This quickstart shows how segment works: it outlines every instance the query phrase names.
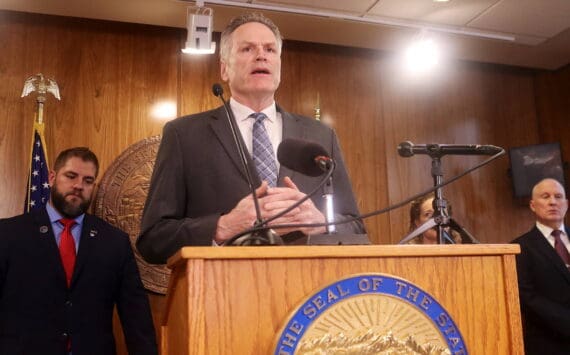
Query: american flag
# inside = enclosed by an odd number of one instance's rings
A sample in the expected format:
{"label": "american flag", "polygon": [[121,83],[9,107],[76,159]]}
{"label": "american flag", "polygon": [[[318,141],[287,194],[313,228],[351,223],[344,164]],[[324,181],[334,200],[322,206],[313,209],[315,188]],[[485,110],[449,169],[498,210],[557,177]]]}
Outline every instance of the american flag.
{"label": "american flag", "polygon": [[29,170],[25,204],[24,212],[29,212],[35,209],[43,208],[49,199],[50,189],[48,179],[48,167],[47,156],[45,146],[45,142],[43,134],[44,128],[43,123],[34,122],[34,132],[30,160],[30,170]]}

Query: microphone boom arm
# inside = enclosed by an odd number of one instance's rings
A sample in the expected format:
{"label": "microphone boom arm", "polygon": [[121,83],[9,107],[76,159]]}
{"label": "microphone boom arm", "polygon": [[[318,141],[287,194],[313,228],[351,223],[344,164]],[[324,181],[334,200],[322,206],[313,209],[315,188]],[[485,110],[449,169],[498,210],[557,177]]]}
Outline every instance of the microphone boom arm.
{"label": "microphone boom arm", "polygon": [[237,126],[236,120],[230,107],[227,101],[223,97],[223,93],[221,93],[217,96],[222,100],[225,111],[227,115],[230,128],[235,144],[238,149],[241,162],[246,174],[247,181],[250,190],[252,194],[257,219],[256,224],[262,222],[261,217],[261,213],[259,205],[259,202],[255,193],[255,188],[253,185],[253,179],[251,175],[251,170],[245,155],[246,150],[242,143],[242,141],[238,135]]}
{"label": "microphone boom arm", "polygon": [[[337,225],[354,222],[358,220],[362,220],[385,213],[390,211],[407,205],[414,200],[429,193],[433,192],[437,189],[448,185],[456,181],[470,173],[488,164],[505,154],[505,149],[500,149],[502,150],[482,162],[479,163],[459,174],[454,176],[448,180],[442,181],[438,185],[427,188],[401,201],[384,208],[376,210],[356,216],[351,217],[338,221],[333,222]],[[273,225],[272,228],[277,229],[295,227],[311,227],[326,226],[328,223],[311,223],[309,224],[293,224]],[[249,233],[249,232],[262,229],[258,227],[253,227],[248,230],[243,232],[243,234]],[[323,181],[314,191],[323,186],[326,180],[326,177]],[[469,234],[467,234],[468,239],[475,239]],[[299,205],[300,204],[296,204],[295,207]]]}
{"label": "microphone boom arm", "polygon": [[[253,201],[256,215],[256,221],[253,226],[265,226],[267,222],[262,219],[258,200],[252,178],[251,169],[246,156],[246,148],[238,132],[238,126],[230,106],[223,96],[223,90],[220,84],[214,84],[213,88],[213,92],[215,96],[219,97],[223,104],[227,116],[231,132],[240,157],[241,162],[246,174],[247,181]],[[239,245],[244,245],[247,243],[254,243],[259,245],[268,244],[270,245],[283,244],[282,240],[272,231],[268,229],[256,230],[250,237],[240,241]],[[222,245],[231,245],[239,240],[237,238],[231,237],[232,243],[228,243],[227,239]],[[261,233],[266,232],[266,238],[258,234],[258,230]]]}

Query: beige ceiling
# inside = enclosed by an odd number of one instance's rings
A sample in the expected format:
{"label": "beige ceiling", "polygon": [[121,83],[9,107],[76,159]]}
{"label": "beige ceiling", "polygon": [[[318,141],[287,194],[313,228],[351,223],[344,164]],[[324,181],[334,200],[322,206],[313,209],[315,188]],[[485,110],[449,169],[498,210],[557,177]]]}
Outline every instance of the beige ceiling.
{"label": "beige ceiling", "polygon": [[[398,51],[423,28],[427,28],[442,46],[450,58],[496,63],[536,68],[557,69],[570,63],[570,0],[452,0],[446,3],[439,3],[432,0],[217,0],[203,2],[214,9],[214,29],[219,32],[233,15],[259,7],[281,9],[264,12],[276,22],[286,39],[378,49],[388,51]],[[0,9],[86,18],[99,19],[185,28],[186,6],[194,5],[194,1],[163,0],[0,0]],[[513,37],[512,41],[493,39],[474,35]],[[474,34],[457,34],[460,32],[468,32]]]}

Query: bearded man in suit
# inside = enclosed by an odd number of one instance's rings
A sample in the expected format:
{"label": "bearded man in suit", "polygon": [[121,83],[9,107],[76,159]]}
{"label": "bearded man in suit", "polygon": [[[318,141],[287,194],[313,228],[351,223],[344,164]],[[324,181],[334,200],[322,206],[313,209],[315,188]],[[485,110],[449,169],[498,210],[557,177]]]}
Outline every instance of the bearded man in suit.
{"label": "bearded man in suit", "polygon": [[[187,245],[220,245],[236,234],[251,227],[257,218],[247,179],[238,154],[224,108],[175,119],[165,125],[142,218],[141,233],[137,241],[137,247],[143,257],[150,263],[163,263],[180,248]],[[275,165],[268,164],[267,169],[274,178],[261,177],[254,173],[253,178],[262,219],[266,219],[305,197],[323,178],[301,174],[279,165],[275,158],[276,149],[283,139],[294,137],[322,145],[336,162],[333,178],[336,221],[359,215],[337,138],[333,130],[315,120],[287,112],[276,104],[274,95],[281,81],[281,54],[282,40],[279,30],[271,20],[259,14],[246,14],[232,20],[222,34],[220,49],[221,78],[228,83],[231,93],[229,105],[235,116],[239,130],[238,134],[252,156],[247,158],[254,167],[256,125],[263,127],[271,144],[269,150]],[[325,222],[325,202],[319,194],[269,224],[305,224]],[[324,232],[326,227],[309,227],[276,229],[282,236],[318,234]],[[338,226],[338,231],[348,233],[364,233],[363,223],[358,220]],[[265,116],[260,125],[257,119],[261,112]]]}
{"label": "bearded man in suit", "polygon": [[86,213],[91,201],[99,166],[96,155],[86,147],[67,149],[60,153],[55,162],[54,169],[49,172],[50,200],[45,207],[19,216],[0,220],[0,354],[53,355],[74,354],[112,355],[116,353],[112,325],[114,305],[117,308],[129,353],[135,355],[143,354],[154,355],[158,353],[154,328],[147,296],[140,278],[129,239],[127,234],[95,216]]}
{"label": "bearded man in suit", "polygon": [[530,209],[536,214],[536,225],[527,233],[512,241],[521,245],[521,253],[516,257],[525,350],[526,355],[540,355],[544,354],[555,355],[570,354],[570,262],[568,232],[564,224],[564,218],[568,208],[568,202],[564,188],[557,180],[546,178],[537,183],[532,190],[532,198],[530,202]]}

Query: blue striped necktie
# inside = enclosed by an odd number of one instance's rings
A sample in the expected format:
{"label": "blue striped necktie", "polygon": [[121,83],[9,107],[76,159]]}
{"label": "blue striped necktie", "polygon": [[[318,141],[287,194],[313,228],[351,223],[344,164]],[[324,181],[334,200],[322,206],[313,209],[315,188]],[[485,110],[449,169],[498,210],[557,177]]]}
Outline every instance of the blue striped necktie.
{"label": "blue striped necktie", "polygon": [[254,163],[260,179],[268,182],[271,187],[277,186],[277,167],[273,148],[263,122],[268,117],[263,113],[254,113],[249,116],[255,119],[253,126],[252,139],[252,154]]}

